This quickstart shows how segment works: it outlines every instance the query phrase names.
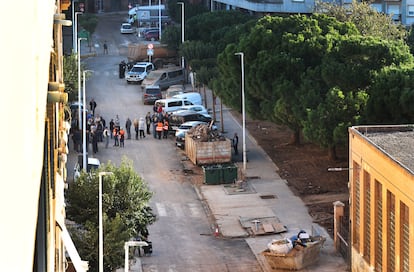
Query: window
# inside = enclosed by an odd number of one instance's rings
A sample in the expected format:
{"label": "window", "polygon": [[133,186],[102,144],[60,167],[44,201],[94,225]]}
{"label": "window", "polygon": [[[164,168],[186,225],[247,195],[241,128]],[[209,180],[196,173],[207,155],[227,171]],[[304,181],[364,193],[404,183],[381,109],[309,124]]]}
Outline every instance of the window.
{"label": "window", "polygon": [[387,233],[387,246],[386,244],[387,252],[387,271],[390,272],[394,272],[395,270],[395,236],[395,230],[396,232],[395,223],[395,216],[396,218],[395,211],[396,213],[395,206],[395,196],[389,191],[387,191],[387,216],[388,220],[387,225],[388,228]]}
{"label": "window", "polygon": [[363,179],[364,187],[364,211],[365,209],[364,218],[364,225],[363,223],[364,234],[363,255],[365,260],[369,263],[370,263],[370,259],[371,239],[370,231],[371,227],[371,200],[370,179],[370,175],[368,172],[364,170],[363,174],[364,180]]}
{"label": "window", "polygon": [[408,5],[407,8],[407,16],[414,16],[414,5]]}
{"label": "window", "polygon": [[409,260],[410,258],[410,246],[409,223],[409,207],[402,202],[400,202],[400,267],[399,271],[406,272],[410,271],[410,264]]}
{"label": "window", "polygon": [[168,107],[178,107],[182,106],[182,101],[178,100],[179,101],[173,101],[168,103]]}
{"label": "window", "polygon": [[382,191],[382,184],[375,180],[375,271],[383,271],[382,260],[383,248],[383,230],[382,225],[383,215],[383,211],[382,204],[383,206]]}

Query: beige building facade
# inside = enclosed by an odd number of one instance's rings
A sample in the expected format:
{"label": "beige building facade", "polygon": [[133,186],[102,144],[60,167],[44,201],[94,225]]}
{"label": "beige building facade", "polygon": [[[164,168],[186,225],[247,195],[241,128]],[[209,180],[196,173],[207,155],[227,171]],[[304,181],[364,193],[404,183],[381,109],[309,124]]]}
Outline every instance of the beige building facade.
{"label": "beige building facade", "polygon": [[398,126],[358,126],[349,128],[349,155],[350,177],[349,181],[350,195],[350,220],[352,272],[372,271],[405,272],[414,271],[414,250],[410,245],[414,237],[414,125],[400,125]]}

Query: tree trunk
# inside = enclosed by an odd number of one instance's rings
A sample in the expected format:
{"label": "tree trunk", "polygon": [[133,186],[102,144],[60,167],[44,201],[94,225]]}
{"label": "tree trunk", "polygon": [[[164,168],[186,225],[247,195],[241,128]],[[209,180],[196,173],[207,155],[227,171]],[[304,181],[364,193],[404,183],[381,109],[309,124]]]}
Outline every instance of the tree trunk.
{"label": "tree trunk", "polygon": [[300,131],[298,130],[296,130],[292,133],[291,138],[289,144],[290,145],[299,145],[300,143]]}
{"label": "tree trunk", "polygon": [[336,147],[334,144],[333,146],[329,147],[328,152],[329,159],[334,161],[337,160]]}

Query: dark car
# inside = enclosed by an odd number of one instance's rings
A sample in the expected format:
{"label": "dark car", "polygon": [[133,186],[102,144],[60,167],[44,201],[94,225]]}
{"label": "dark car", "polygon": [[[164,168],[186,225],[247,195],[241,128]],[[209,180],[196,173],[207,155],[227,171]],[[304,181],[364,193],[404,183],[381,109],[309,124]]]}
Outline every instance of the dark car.
{"label": "dark car", "polygon": [[144,35],[144,38],[148,41],[149,41],[159,40],[159,30],[149,30],[151,31],[147,31]]}
{"label": "dark car", "polygon": [[182,124],[189,121],[199,121],[208,123],[212,120],[211,116],[210,116],[193,111],[189,110],[185,110],[183,111],[175,112],[169,116],[169,124],[172,130],[176,131],[175,130]]}
{"label": "dark car", "polygon": [[160,86],[146,86],[143,92],[143,96],[142,98],[144,105],[149,104],[154,104],[155,101],[161,99],[162,99],[162,93],[160,88],[158,87]]}

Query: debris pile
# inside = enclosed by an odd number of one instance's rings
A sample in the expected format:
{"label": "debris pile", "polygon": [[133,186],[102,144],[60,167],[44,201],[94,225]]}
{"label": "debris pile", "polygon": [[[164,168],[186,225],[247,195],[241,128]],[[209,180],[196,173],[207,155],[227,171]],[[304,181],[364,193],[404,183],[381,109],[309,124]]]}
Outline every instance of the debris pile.
{"label": "debris pile", "polygon": [[220,133],[216,130],[211,130],[211,125],[207,124],[200,124],[188,130],[187,133],[194,140],[196,140],[202,142],[223,141],[225,140],[225,137]]}

